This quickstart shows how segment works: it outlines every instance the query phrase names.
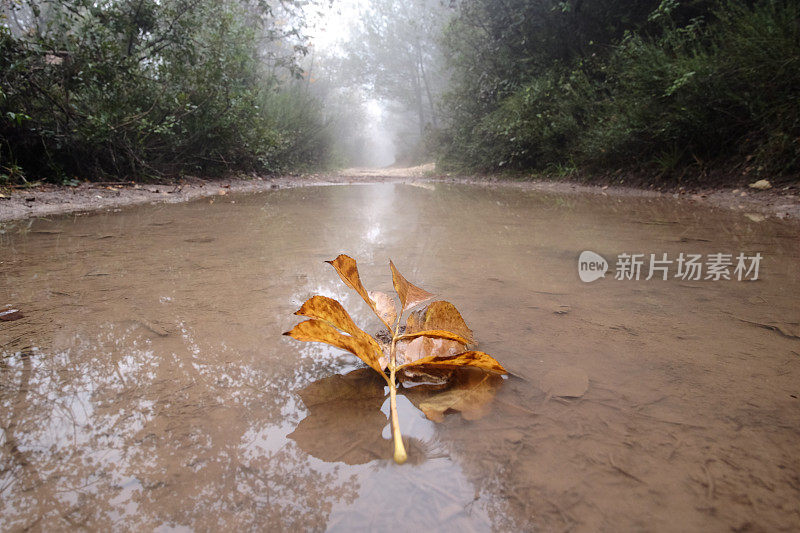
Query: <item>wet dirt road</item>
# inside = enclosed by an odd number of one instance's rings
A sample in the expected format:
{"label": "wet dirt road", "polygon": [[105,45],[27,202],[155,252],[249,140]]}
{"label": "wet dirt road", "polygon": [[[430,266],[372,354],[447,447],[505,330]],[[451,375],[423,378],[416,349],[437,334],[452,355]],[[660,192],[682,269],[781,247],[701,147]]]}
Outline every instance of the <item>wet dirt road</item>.
{"label": "wet dirt road", "polygon": [[[119,529],[195,530],[254,529],[445,531],[525,530],[786,531],[800,529],[800,232],[793,222],[753,219],[734,211],[707,209],[664,198],[620,198],[462,185],[385,183],[300,188],[223,196],[184,204],[129,207],[119,213],[8,222],[0,226],[0,303],[20,308],[25,318],[0,325],[0,530]],[[293,341],[279,335],[297,321],[292,314],[312,293],[337,297],[368,332],[378,328],[366,307],[323,261],[344,251],[356,258],[368,289],[391,291],[388,258],[412,281],[457,305],[481,345],[516,375],[501,384],[488,417],[470,421],[452,413],[437,425],[400,396],[400,427],[409,439],[410,462],[399,467],[392,462],[383,389],[361,378],[352,359],[330,347]],[[647,279],[647,261],[640,280],[614,280],[616,260],[622,253],[663,255],[732,253],[731,280],[676,279],[677,264],[669,265],[668,279]],[[547,395],[545,375],[566,368],[588,375],[589,387],[579,399]],[[578,254],[593,250],[611,263],[605,278],[586,284],[578,278]],[[362,398],[318,404],[306,400],[322,387],[340,389],[347,380]],[[737,254],[762,255],[757,281],[737,281],[734,269]]]}

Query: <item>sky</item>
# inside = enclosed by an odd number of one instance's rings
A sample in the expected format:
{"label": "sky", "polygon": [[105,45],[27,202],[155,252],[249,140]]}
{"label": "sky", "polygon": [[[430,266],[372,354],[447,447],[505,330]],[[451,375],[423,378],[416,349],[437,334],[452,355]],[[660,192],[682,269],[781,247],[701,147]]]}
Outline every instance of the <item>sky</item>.
{"label": "sky", "polygon": [[308,33],[314,46],[322,50],[334,49],[336,45],[346,40],[350,35],[349,29],[357,23],[360,14],[369,4],[369,0],[333,0],[333,6],[325,0],[324,5],[314,10],[309,18],[309,24]]}

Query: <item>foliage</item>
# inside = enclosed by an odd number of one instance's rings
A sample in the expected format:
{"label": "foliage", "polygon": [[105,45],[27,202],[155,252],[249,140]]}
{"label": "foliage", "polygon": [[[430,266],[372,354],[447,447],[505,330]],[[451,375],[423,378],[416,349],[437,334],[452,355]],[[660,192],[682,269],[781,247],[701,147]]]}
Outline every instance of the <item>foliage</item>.
{"label": "foliage", "polygon": [[449,122],[441,136],[440,162],[449,167],[537,169],[577,165],[588,169],[649,168],[675,177],[691,166],[703,171],[713,162],[740,164],[753,173],[797,173],[800,169],[800,8],[797,3],[778,0],[745,1],[565,2],[541,0],[518,0],[503,3],[505,10],[488,0],[465,0],[445,37],[456,84],[445,99]]}
{"label": "foliage", "polygon": [[[310,297],[295,314],[309,318],[284,334],[302,341],[322,342],[350,352],[358,357],[384,379],[390,388],[391,418],[395,461],[403,464],[407,456],[400,433],[396,402],[396,375],[402,380],[447,380],[453,376],[453,371],[469,367],[496,374],[506,374],[505,369],[494,358],[482,352],[466,349],[475,343],[471,332],[454,306],[446,301],[435,301],[421,311],[409,313],[412,309],[432,299],[434,295],[408,282],[390,261],[393,285],[400,302],[399,309],[391,295],[379,292],[367,292],[361,281],[355,260],[341,253],[335,260],[329,261],[345,284],[357,292],[379,318],[389,341],[383,345],[376,339],[358,327],[338,301],[319,295]],[[450,391],[449,395],[427,400],[419,406],[431,419],[439,420],[448,409],[460,409],[462,403],[472,407],[476,404],[463,397],[464,391],[471,395],[482,394],[484,381],[455,389],[461,393]],[[403,316],[407,316],[405,327],[400,330]]]}
{"label": "foliage", "polygon": [[[0,132],[2,167],[14,165],[32,175],[57,179],[63,176],[93,177],[108,174],[133,178],[189,172],[208,173],[231,169],[272,171],[320,163],[326,158],[330,138],[318,107],[300,85],[291,81],[298,72],[296,58],[304,53],[298,19],[261,0],[105,0],[97,2],[82,0],[28,0],[3,4],[0,31]],[[281,2],[281,9],[291,10],[295,2]]]}

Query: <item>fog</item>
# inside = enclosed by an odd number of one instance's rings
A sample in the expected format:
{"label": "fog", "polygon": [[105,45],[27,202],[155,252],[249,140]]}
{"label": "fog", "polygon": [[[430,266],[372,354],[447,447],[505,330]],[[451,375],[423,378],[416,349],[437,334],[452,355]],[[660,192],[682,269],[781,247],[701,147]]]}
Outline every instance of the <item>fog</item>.
{"label": "fog", "polygon": [[[395,0],[343,0],[336,3],[306,7],[307,32],[310,52],[302,64],[311,82],[326,79],[326,87],[316,93],[326,104],[330,112],[341,117],[337,123],[337,137],[351,139],[343,155],[347,165],[377,167],[419,164],[429,158],[422,145],[426,131],[437,125],[436,101],[444,88],[440,55],[432,27],[442,28],[448,11],[435,2],[418,0],[408,3]],[[335,93],[348,94],[348,98],[331,99]]]}

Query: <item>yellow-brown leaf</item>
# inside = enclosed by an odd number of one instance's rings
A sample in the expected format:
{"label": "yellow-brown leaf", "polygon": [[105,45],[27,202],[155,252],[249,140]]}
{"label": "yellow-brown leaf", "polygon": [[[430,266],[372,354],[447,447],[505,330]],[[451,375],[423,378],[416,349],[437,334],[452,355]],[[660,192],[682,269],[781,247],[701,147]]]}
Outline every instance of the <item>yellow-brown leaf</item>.
{"label": "yellow-brown leaf", "polygon": [[373,308],[381,320],[386,324],[392,326],[397,318],[397,312],[395,300],[389,295],[383,292],[377,291],[370,291],[368,294],[373,303]]}
{"label": "yellow-brown leaf", "polygon": [[[294,314],[324,321],[341,330],[370,344],[374,351],[383,354],[383,351],[379,343],[371,336],[357,326],[344,308],[337,300],[319,295],[315,295],[304,303],[303,306]],[[385,369],[386,365],[383,360],[379,360],[379,365]]]}
{"label": "yellow-brown leaf", "polygon": [[434,297],[434,294],[428,292],[408,282],[399,272],[390,259],[390,268],[392,273],[393,285],[400,299],[401,305],[401,313],[402,313]]}
{"label": "yellow-brown leaf", "polygon": [[321,320],[311,319],[300,323],[284,334],[301,341],[322,342],[353,353],[368,365],[384,376],[379,359],[383,355],[380,348],[376,349],[374,345],[360,336],[345,335],[328,323]]}
{"label": "yellow-brown leaf", "polygon": [[468,340],[455,333],[443,330],[424,330],[405,334],[399,337],[402,340],[410,339],[418,337],[429,337],[447,339],[454,341],[466,346],[469,342]]}
{"label": "yellow-brown leaf", "polygon": [[416,361],[402,365],[398,368],[403,370],[407,369],[446,368],[452,368],[473,367],[500,374],[508,374],[499,362],[489,355],[483,352],[477,351],[469,351],[463,353],[451,356],[433,356],[425,357]]}
{"label": "yellow-brown leaf", "polygon": [[473,332],[467,325],[459,312],[454,305],[446,301],[434,301],[421,310],[410,314],[407,320],[405,332],[406,335],[425,330],[443,330],[456,334],[465,340],[467,345],[474,345],[475,343]]}
{"label": "yellow-brown leaf", "polygon": [[296,315],[323,320],[340,329],[352,335],[367,334],[357,326],[344,308],[337,300],[319,295],[315,295],[307,300],[295,314]]}
{"label": "yellow-brown leaf", "polygon": [[370,297],[367,291],[361,282],[356,261],[345,254],[340,254],[337,258],[326,262],[333,266],[344,283],[348,286],[356,291],[382,321],[391,331],[391,325],[384,320],[377,309],[375,303]]}

